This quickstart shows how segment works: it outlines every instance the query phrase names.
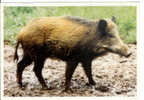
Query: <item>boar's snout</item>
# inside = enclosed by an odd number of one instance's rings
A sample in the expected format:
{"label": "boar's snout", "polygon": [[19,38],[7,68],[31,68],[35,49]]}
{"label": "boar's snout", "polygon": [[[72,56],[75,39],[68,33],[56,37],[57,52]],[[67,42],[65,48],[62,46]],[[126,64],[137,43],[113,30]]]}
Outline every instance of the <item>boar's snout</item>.
{"label": "boar's snout", "polygon": [[119,50],[120,55],[127,57],[128,57],[132,54],[129,49],[127,45],[123,44],[125,45],[122,45],[120,51]]}
{"label": "boar's snout", "polygon": [[127,57],[128,57],[133,53],[129,52],[128,51],[127,55],[124,56]]}
{"label": "boar's snout", "polygon": [[133,53],[129,52],[123,56],[128,57]]}
{"label": "boar's snout", "polygon": [[106,50],[110,52],[112,52],[118,54],[122,56],[128,57],[132,54],[131,53],[127,45],[123,43],[123,42],[120,37],[118,33],[117,25],[114,23],[116,22],[114,17],[113,16],[112,21],[110,20],[100,20],[98,26],[98,28],[103,37],[103,43],[102,41],[99,45],[105,49]]}

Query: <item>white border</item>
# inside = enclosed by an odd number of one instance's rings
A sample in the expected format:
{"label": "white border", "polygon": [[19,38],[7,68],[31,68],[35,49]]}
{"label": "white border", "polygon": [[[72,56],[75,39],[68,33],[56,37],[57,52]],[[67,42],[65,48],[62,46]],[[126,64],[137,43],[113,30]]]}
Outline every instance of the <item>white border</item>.
{"label": "white border", "polygon": [[[128,3],[23,3],[25,4],[21,3],[5,3],[1,4],[2,9],[1,10],[2,21],[1,22],[1,33],[3,33],[3,7],[6,6],[137,6],[137,20],[138,18],[137,23],[137,39],[142,41],[142,36],[140,36],[140,32],[143,33],[138,29],[140,29],[139,26],[139,21],[140,23],[139,16],[139,3],[135,3],[129,2],[130,3],[126,2]],[[4,86],[3,81],[4,83],[3,77],[4,73],[3,72],[4,58],[3,60],[4,55],[3,52],[4,48],[2,47],[4,47],[3,38],[3,34],[1,34],[1,47],[2,45],[1,52],[1,81],[2,79],[1,84],[1,95],[2,93],[1,98],[3,100],[25,100],[25,99],[29,100],[33,99],[34,100],[41,100],[39,99],[46,100],[50,100],[48,99],[55,100],[68,100],[66,99],[75,100],[80,100],[78,99],[87,100],[137,100],[137,96],[135,97],[122,97],[124,96],[116,97],[117,96],[111,97],[3,97],[3,92]],[[138,70],[138,74],[140,71],[140,70],[139,66],[143,67],[142,66],[143,63],[139,61],[142,61],[142,51],[140,47],[141,45],[138,40],[138,46],[137,44],[138,48],[138,53],[141,53],[137,56],[138,58],[138,66],[137,64],[138,68],[137,66]],[[138,94],[137,95],[140,97],[140,95]],[[140,81],[140,77],[139,80],[137,81]],[[141,96],[143,92],[144,93],[143,91],[141,94]],[[138,86],[139,88],[141,87],[139,86]],[[137,90],[140,91],[140,89]],[[141,23],[142,25],[142,20]],[[141,73],[142,75],[142,70]],[[139,78],[139,73],[138,76]],[[140,92],[136,92],[138,93]],[[141,28],[142,30],[142,27]]]}
{"label": "white border", "polygon": [[[1,42],[2,44],[1,38],[2,36],[0,36],[0,67],[3,65],[1,65],[2,61],[2,50],[1,47],[2,49],[2,45]],[[1,28],[2,30],[2,22],[1,24],[2,20],[2,14],[1,16],[2,11],[1,4],[0,5],[0,35],[1,35],[2,31]],[[1,89],[2,85],[1,87],[2,80],[1,73],[2,72],[1,67],[0,70],[0,91]],[[1,90],[0,93],[0,97],[2,93],[1,94]]]}
{"label": "white border", "polygon": [[138,56],[138,60],[137,58],[139,66],[137,67],[139,67],[138,70],[138,93],[137,91],[138,96],[138,100],[143,100],[144,96],[143,92],[144,94],[144,28],[143,24],[144,20],[144,11],[143,13],[144,7],[144,1],[142,0],[140,4],[140,22],[139,20],[140,24],[140,28],[139,26],[140,30],[140,33],[138,37],[139,42],[137,54]]}
{"label": "white border", "polygon": [[136,97],[5,97],[3,98],[1,99],[3,100],[137,100]]}
{"label": "white border", "polygon": [[2,3],[2,7],[5,6],[138,6],[139,3],[137,2],[129,2],[123,3],[125,2],[120,3],[119,1],[119,3],[113,2],[115,3],[106,2],[108,3],[99,2],[95,3],[97,2],[93,3],[88,2],[86,3],[79,3],[81,2],[75,3],[48,3],[42,2],[38,3],[34,2],[32,3]]}
{"label": "white border", "polygon": [[62,2],[60,3],[69,2],[129,2],[142,1],[140,0],[2,0],[2,2],[15,2],[13,3],[18,2],[50,2],[48,3],[53,2]]}
{"label": "white border", "polygon": [[3,67],[2,69],[3,63],[3,56],[4,58],[3,53],[3,8],[1,3],[0,5],[0,11],[1,15],[0,13],[1,18],[0,23],[1,21],[0,25],[1,23],[0,28],[1,28],[0,31],[1,29],[0,34],[0,46],[1,46],[0,50],[1,48],[0,53],[1,53],[0,56],[1,54],[0,59],[0,63],[1,61],[0,65],[1,69],[0,68],[1,72],[1,76],[0,74],[1,78],[1,88],[0,86],[1,90],[1,98],[2,100],[3,91],[2,93],[3,89],[2,86],[3,88]]}

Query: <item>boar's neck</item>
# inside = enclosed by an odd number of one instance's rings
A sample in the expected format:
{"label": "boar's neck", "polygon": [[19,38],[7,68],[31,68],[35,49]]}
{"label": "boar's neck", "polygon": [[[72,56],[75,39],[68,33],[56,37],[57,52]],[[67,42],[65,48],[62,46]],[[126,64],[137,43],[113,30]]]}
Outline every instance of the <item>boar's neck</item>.
{"label": "boar's neck", "polygon": [[95,58],[103,55],[106,54],[106,51],[98,46],[96,46],[96,41],[92,39],[93,40],[88,41],[86,44],[80,45],[82,44],[77,44],[74,48],[72,53],[71,54],[76,57],[76,56],[80,59],[86,59],[91,60]]}

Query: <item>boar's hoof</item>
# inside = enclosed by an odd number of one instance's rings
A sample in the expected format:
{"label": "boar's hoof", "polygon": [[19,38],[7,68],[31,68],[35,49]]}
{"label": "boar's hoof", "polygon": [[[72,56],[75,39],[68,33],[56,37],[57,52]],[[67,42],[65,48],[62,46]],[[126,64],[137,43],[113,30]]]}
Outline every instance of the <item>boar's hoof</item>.
{"label": "boar's hoof", "polygon": [[93,81],[88,84],[92,85],[96,85],[97,84]]}
{"label": "boar's hoof", "polygon": [[97,84],[93,81],[85,84],[88,86],[95,85]]}
{"label": "boar's hoof", "polygon": [[51,90],[51,88],[46,87],[48,86],[44,86],[43,85],[42,90]]}
{"label": "boar's hoof", "polygon": [[24,86],[22,84],[18,84],[18,87],[21,88]]}
{"label": "boar's hoof", "polygon": [[20,83],[22,84],[18,84],[20,89],[22,90],[26,90],[25,89],[28,84],[29,83],[23,83],[25,84]]}

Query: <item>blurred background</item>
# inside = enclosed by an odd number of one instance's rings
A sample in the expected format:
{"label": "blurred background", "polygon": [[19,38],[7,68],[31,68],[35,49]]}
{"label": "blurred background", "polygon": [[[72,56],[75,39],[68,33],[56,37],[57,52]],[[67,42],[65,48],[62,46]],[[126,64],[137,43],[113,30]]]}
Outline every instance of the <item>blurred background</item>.
{"label": "blurred background", "polygon": [[85,6],[81,6],[77,7],[77,6],[72,7],[68,6],[70,7],[4,7],[4,40],[6,44],[10,44],[12,45],[16,43],[16,35],[24,25],[28,23],[28,21],[29,21],[34,18],[48,16],[68,16],[66,15],[73,16],[78,16],[89,19],[95,19],[112,18],[112,16],[116,16],[117,20],[118,30],[119,28],[119,33],[122,39],[123,40],[127,43],[132,43],[136,44],[136,7],[134,6],[118,6],[108,7],[104,6],[104,7]]}

